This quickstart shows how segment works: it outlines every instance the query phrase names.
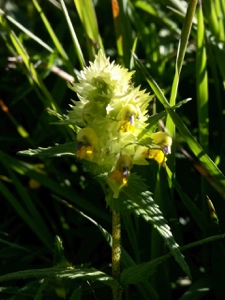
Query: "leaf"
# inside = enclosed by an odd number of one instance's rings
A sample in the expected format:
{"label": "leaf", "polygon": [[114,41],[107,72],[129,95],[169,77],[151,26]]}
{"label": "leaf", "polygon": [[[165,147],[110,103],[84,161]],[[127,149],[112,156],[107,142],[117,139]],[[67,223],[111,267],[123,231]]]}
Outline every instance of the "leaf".
{"label": "leaf", "polygon": [[59,236],[57,236],[55,237],[54,254],[54,266],[63,267],[70,267],[71,265],[67,259],[65,257],[64,253],[64,249],[62,241]]}
{"label": "leaf", "polygon": [[160,210],[158,205],[154,201],[151,194],[141,178],[135,174],[131,174],[129,178],[128,185],[127,187],[123,188],[119,195],[118,199],[114,199],[111,191],[107,196],[106,200],[110,207],[116,210],[118,210],[122,213],[126,212],[131,212],[142,217],[146,221],[152,223],[152,224],[162,237],[169,248],[171,252],[175,259],[186,274],[191,277],[189,268],[182,255],[179,249],[179,245],[175,241],[170,229]]}
{"label": "leaf", "polygon": [[81,268],[83,267],[75,268],[71,268],[73,267],[68,268],[52,267],[54,268],[37,269],[33,269],[21,271],[16,272],[0,276],[0,282],[12,280],[22,279],[29,278],[54,278],[54,277],[74,280],[75,279],[87,280],[100,281],[108,285],[113,285],[114,281],[114,279],[110,276],[103,272],[96,270],[98,269],[92,268]]}
{"label": "leaf", "polygon": [[154,260],[147,262],[141,263],[141,264],[130,267],[123,270],[120,280],[122,285],[126,286],[127,285],[133,284],[137,284],[146,280],[154,273],[157,266],[167,259],[171,256],[171,253],[168,253],[168,254]]}
{"label": "leaf", "polygon": [[23,155],[35,156],[42,157],[50,157],[56,156],[58,157],[64,155],[68,155],[75,156],[76,149],[77,147],[77,143],[75,142],[70,142],[72,143],[67,143],[53,146],[53,147],[44,148],[40,147],[36,149],[31,149],[19,151],[18,154]]}
{"label": "leaf", "polygon": [[80,64],[82,68],[85,66],[85,62],[82,50],[78,39],[75,31],[71,20],[66,6],[63,0],[60,0],[61,5],[64,15],[65,19],[66,19],[71,36],[74,46],[75,50],[79,60]]}

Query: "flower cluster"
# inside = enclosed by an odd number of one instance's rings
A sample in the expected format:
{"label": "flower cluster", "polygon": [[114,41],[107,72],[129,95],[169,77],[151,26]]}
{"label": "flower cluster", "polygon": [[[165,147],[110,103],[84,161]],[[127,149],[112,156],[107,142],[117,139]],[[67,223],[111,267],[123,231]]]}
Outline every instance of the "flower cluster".
{"label": "flower cluster", "polygon": [[[152,97],[139,87],[134,87],[131,81],[133,73],[109,60],[100,49],[97,55],[94,62],[90,62],[90,66],[81,71],[78,77],[79,83],[72,83],[70,88],[76,92],[80,101],[74,101],[68,114],[68,118],[69,122],[78,128],[77,137],[78,146],[76,154],[78,158],[83,159],[90,160],[95,163],[108,173],[108,180],[109,186],[113,189],[115,197],[118,197],[120,189],[127,184],[129,174],[133,164],[147,164],[146,159],[155,159],[160,163],[164,163],[166,159],[165,155],[170,152],[171,138],[163,132],[157,132],[149,136],[146,129],[148,116],[147,113],[147,108]],[[152,147],[146,146],[140,141],[140,135],[142,140],[144,131],[144,141],[148,140],[147,145],[152,145]]]}

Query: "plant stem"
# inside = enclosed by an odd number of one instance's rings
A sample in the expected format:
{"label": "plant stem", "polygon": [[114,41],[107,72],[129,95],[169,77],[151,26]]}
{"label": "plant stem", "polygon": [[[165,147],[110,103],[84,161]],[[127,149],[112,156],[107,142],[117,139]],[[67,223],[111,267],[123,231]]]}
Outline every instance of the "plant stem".
{"label": "plant stem", "polygon": [[[121,228],[120,217],[120,213],[116,211],[113,208],[112,213],[112,274],[113,278],[119,281],[120,277],[120,271],[121,251]],[[122,289],[119,283],[119,282],[115,285],[113,289],[113,300],[121,300],[122,298]]]}

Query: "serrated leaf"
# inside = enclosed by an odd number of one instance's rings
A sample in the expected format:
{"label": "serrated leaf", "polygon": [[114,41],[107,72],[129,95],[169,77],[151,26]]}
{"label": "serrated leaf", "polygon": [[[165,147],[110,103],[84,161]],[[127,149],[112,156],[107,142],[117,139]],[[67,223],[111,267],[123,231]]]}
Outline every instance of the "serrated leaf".
{"label": "serrated leaf", "polygon": [[19,150],[18,154],[23,155],[35,156],[42,157],[50,157],[57,156],[57,157],[65,155],[75,156],[75,154],[77,147],[77,143],[75,142],[70,142],[72,143],[68,143],[52,146],[54,147],[50,147],[44,148],[40,147],[36,149],[31,149],[20,151]]}
{"label": "serrated leaf", "polygon": [[161,257],[148,262],[146,262],[124,269],[122,273],[121,274],[120,281],[123,286],[126,286],[132,284],[137,284],[148,279],[155,271],[158,265],[160,264],[170,257],[171,255],[169,252],[168,254]]}
{"label": "serrated leaf", "polygon": [[[120,281],[122,286],[126,286],[132,284],[137,284],[145,280],[146,280],[153,274],[157,267],[167,259],[172,256],[172,252],[155,259],[148,262],[141,263],[141,264],[129,267],[123,270],[121,274]],[[189,248],[196,247],[203,244],[213,242],[218,239],[223,239],[225,235],[225,234],[221,234],[216,236],[212,236],[184,246],[180,248],[182,252],[183,251]],[[189,290],[193,292],[192,296],[194,296],[194,293],[197,289],[196,288],[199,283],[200,285],[202,281],[200,279],[200,282],[196,284],[196,285],[195,289],[193,284]],[[189,299],[189,293],[185,293],[182,297]]]}
{"label": "serrated leaf", "polygon": [[59,236],[57,236],[55,237],[54,254],[54,266],[63,267],[70,267],[71,265],[67,259],[65,257],[64,253],[64,249],[62,241]]}
{"label": "serrated leaf", "polygon": [[122,189],[118,198],[119,199],[114,199],[111,192],[109,194],[106,198],[108,204],[112,208],[121,212],[121,213],[130,212],[140,216],[146,221],[151,223],[163,238],[166,244],[169,248],[171,252],[175,259],[186,274],[191,277],[189,268],[184,258],[183,254],[179,251],[179,246],[176,242],[166,221],[163,216],[158,205],[153,200],[151,192],[149,192],[147,187],[141,178],[135,174],[131,174],[128,182],[128,186]]}
{"label": "serrated leaf", "polygon": [[100,281],[110,286],[114,284],[114,279],[110,276],[103,272],[96,270],[98,269],[92,268],[70,268],[52,267],[54,268],[37,269],[33,269],[21,271],[16,272],[0,276],[0,282],[12,280],[31,278],[54,278],[54,277],[74,280],[75,279],[87,280]]}

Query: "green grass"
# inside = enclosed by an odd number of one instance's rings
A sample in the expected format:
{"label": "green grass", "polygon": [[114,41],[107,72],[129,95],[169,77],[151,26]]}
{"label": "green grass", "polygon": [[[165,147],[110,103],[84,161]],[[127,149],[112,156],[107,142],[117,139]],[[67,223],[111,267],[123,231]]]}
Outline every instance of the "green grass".
{"label": "green grass", "polygon": [[[225,5],[223,0],[187,1],[157,1],[153,0],[83,1],[7,1],[0,1],[0,62],[1,70],[0,93],[0,200],[1,204],[0,241],[0,298],[13,300],[22,299],[102,299],[120,299],[120,288],[123,288],[123,299],[223,299],[225,291],[224,285],[225,251],[224,245],[225,185],[224,124],[225,54]],[[99,49],[122,66],[135,71],[132,81],[155,96],[148,109],[150,115],[148,129],[163,128],[173,136],[172,154],[168,156],[166,167],[159,167],[155,161],[149,161],[149,165],[133,167],[128,186],[120,196],[121,203],[115,203],[111,194],[107,194],[103,177],[97,179],[76,156],[76,135],[71,127],[57,124],[62,115],[67,113],[72,99],[77,100],[77,95],[66,86],[68,81],[77,81],[77,73],[93,60]],[[112,230],[112,210],[121,214],[121,270],[115,277],[111,270],[113,237]],[[214,206],[215,212],[209,204],[208,197]],[[188,285],[183,283],[188,277]]]}

